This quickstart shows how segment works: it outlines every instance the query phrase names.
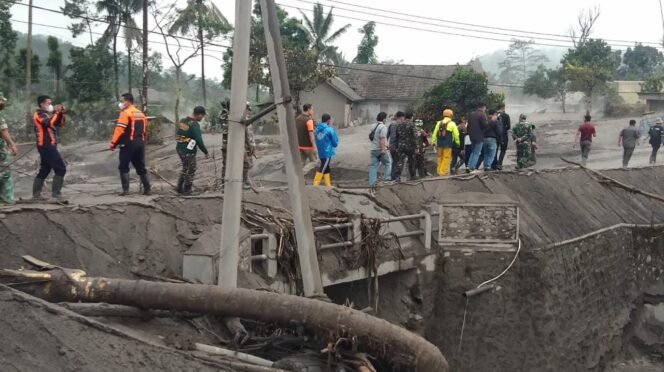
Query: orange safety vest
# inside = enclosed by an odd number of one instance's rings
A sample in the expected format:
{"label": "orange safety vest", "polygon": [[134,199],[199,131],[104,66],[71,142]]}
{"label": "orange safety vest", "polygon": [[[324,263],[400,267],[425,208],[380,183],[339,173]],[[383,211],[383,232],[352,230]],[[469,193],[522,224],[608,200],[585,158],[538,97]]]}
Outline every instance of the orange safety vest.
{"label": "orange safety vest", "polygon": [[131,105],[121,112],[119,118],[118,118],[111,143],[112,146],[123,145],[127,145],[135,143],[142,143],[145,141],[147,134],[147,118],[143,112],[137,109],[134,105]]}
{"label": "orange safety vest", "polygon": [[33,116],[33,121],[36,138],[37,147],[52,146],[56,146],[56,128],[64,126],[65,120],[65,114],[58,112],[51,114],[43,110],[37,110]]}

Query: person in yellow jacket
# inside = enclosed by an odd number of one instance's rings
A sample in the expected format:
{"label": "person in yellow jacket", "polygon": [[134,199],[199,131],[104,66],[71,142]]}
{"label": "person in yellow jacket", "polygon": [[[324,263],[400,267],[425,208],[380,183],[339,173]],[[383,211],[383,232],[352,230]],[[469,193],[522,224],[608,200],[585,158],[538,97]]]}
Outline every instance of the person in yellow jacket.
{"label": "person in yellow jacket", "polygon": [[443,119],[437,123],[432,134],[432,145],[436,147],[438,156],[437,161],[437,172],[438,176],[444,176],[448,174],[450,168],[452,157],[452,151],[454,147],[460,146],[459,130],[456,124],[453,120],[454,112],[450,109],[445,109],[443,112]]}

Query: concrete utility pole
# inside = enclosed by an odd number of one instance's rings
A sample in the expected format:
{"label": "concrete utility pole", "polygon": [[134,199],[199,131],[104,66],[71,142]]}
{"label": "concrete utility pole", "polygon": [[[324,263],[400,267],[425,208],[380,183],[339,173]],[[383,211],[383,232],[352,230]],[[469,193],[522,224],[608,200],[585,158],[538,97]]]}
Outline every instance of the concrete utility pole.
{"label": "concrete utility pole", "polygon": [[31,93],[32,77],[31,72],[32,66],[32,30],[33,8],[33,0],[30,0],[28,6],[28,30],[26,52],[26,81],[25,94],[26,100],[25,104],[26,120],[26,133],[30,134],[32,126],[31,102]]}
{"label": "concrete utility pole", "polygon": [[148,0],[143,0],[143,10],[142,8],[143,15],[143,29],[142,31],[143,35],[142,46],[143,50],[142,59],[142,84],[141,101],[142,111],[147,114],[148,78],[148,31]]}
{"label": "concrete utility pole", "polygon": [[260,0],[271,75],[273,84],[274,98],[277,105],[277,111],[288,182],[289,197],[294,218],[298,252],[305,296],[324,296],[309,206],[305,191],[301,160],[299,155],[294,113],[291,103],[283,104],[283,100],[290,95],[290,91],[285,60],[276,9],[275,0]]}
{"label": "concrete utility pole", "polygon": [[221,247],[218,284],[223,286],[236,287],[238,274],[239,253],[242,191],[243,189],[242,180],[243,162],[245,154],[245,126],[241,122],[245,114],[248,83],[251,14],[253,0],[236,0],[235,29],[233,40],[233,48],[231,94],[229,121],[228,146],[227,153],[228,157],[224,180],[224,198],[222,220]]}

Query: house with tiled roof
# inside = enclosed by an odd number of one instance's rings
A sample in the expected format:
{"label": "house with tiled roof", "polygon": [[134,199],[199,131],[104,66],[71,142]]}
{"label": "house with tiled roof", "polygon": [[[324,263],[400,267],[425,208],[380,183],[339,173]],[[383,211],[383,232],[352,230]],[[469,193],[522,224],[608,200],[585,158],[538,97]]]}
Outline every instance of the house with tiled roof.
{"label": "house with tiled roof", "polygon": [[[330,113],[339,127],[343,127],[364,124],[373,122],[377,114],[382,111],[391,115],[397,112],[415,108],[426,91],[448,78],[453,72],[457,65],[393,65],[371,64],[352,64],[340,71],[339,75],[320,85],[311,92],[302,92],[301,97],[301,103],[313,103],[317,117],[325,113]],[[481,66],[477,63],[471,62],[468,67],[481,72]]]}

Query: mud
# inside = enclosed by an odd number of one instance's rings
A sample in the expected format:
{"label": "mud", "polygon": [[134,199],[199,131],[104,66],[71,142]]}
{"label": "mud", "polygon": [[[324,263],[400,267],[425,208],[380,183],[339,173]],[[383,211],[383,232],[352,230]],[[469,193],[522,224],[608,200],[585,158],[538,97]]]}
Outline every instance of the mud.
{"label": "mud", "polygon": [[[435,271],[417,270],[385,276],[379,280],[378,315],[420,333],[440,347],[455,371],[662,371],[664,317],[661,310],[664,294],[661,269],[664,265],[662,228],[621,227],[558,246],[551,245],[619,224],[655,225],[664,222],[662,203],[603,184],[584,171],[565,167],[558,157],[578,155],[570,148],[577,122],[572,118],[540,117],[529,118],[540,125],[541,155],[534,171],[494,173],[473,177],[460,177],[383,187],[373,197],[363,190],[306,190],[314,217],[356,213],[378,218],[418,213],[426,203],[459,201],[466,202],[512,199],[519,204],[522,250],[514,267],[496,283],[498,289],[467,301],[461,294],[502,271],[513,256],[513,252],[474,252],[468,247],[458,251],[440,249]],[[103,151],[105,144],[89,143],[62,147],[70,169],[65,190],[71,205],[21,205],[0,210],[0,261],[5,268],[24,266],[21,255],[29,254],[57,265],[83,269],[92,275],[132,278],[147,276],[178,278],[182,273],[182,254],[221,223],[222,195],[211,193],[192,198],[176,198],[169,184],[176,180],[179,162],[170,145],[150,147],[148,157],[153,169],[166,180],[155,179],[156,197],[117,197],[116,154]],[[109,335],[52,307],[4,290],[0,292],[2,311],[8,315],[1,324],[2,332],[20,340],[16,349],[2,344],[3,363],[10,370],[41,370],[52,362],[57,370],[72,370],[78,362],[83,370],[104,370],[116,360],[111,357],[127,350],[140,350],[119,359],[120,367],[132,370],[208,370],[204,362],[190,359],[162,346],[121,346],[125,336]],[[664,167],[648,167],[625,170],[605,170],[620,164],[620,150],[614,145],[622,120],[604,121],[589,164],[616,179],[657,194],[664,177]],[[332,172],[336,181],[362,185],[367,165],[364,127],[342,130],[342,146]],[[260,188],[244,193],[245,209],[261,215],[288,217],[288,192],[283,188]],[[264,150],[251,173],[259,187],[285,184],[282,157],[271,148]],[[337,303],[351,302],[358,308],[376,305],[367,295],[366,281],[330,287],[325,291]],[[220,176],[220,158],[201,160],[196,184],[199,190],[209,190]],[[18,195],[27,197],[36,164],[36,153],[19,160]],[[337,256],[323,257],[320,267],[334,278],[345,272]],[[421,250],[421,243],[407,238],[398,249],[407,254]],[[45,354],[30,351],[32,337],[43,339]],[[643,164],[648,149],[642,146],[635,154],[635,165]],[[49,343],[72,346],[61,350]],[[211,145],[220,138],[208,134]],[[402,223],[397,229],[413,228]],[[157,334],[150,326],[146,333]]]}
{"label": "mud", "polygon": [[234,371],[235,369],[225,366],[223,362],[215,363],[199,360],[186,353],[177,351],[158,344],[158,341],[147,341],[136,338],[103,324],[67,311],[60,307],[23,294],[3,286],[0,289],[0,310],[2,314],[0,325],[3,335],[0,339],[0,349],[2,353],[0,364],[2,371],[116,371],[120,370],[139,371]]}

